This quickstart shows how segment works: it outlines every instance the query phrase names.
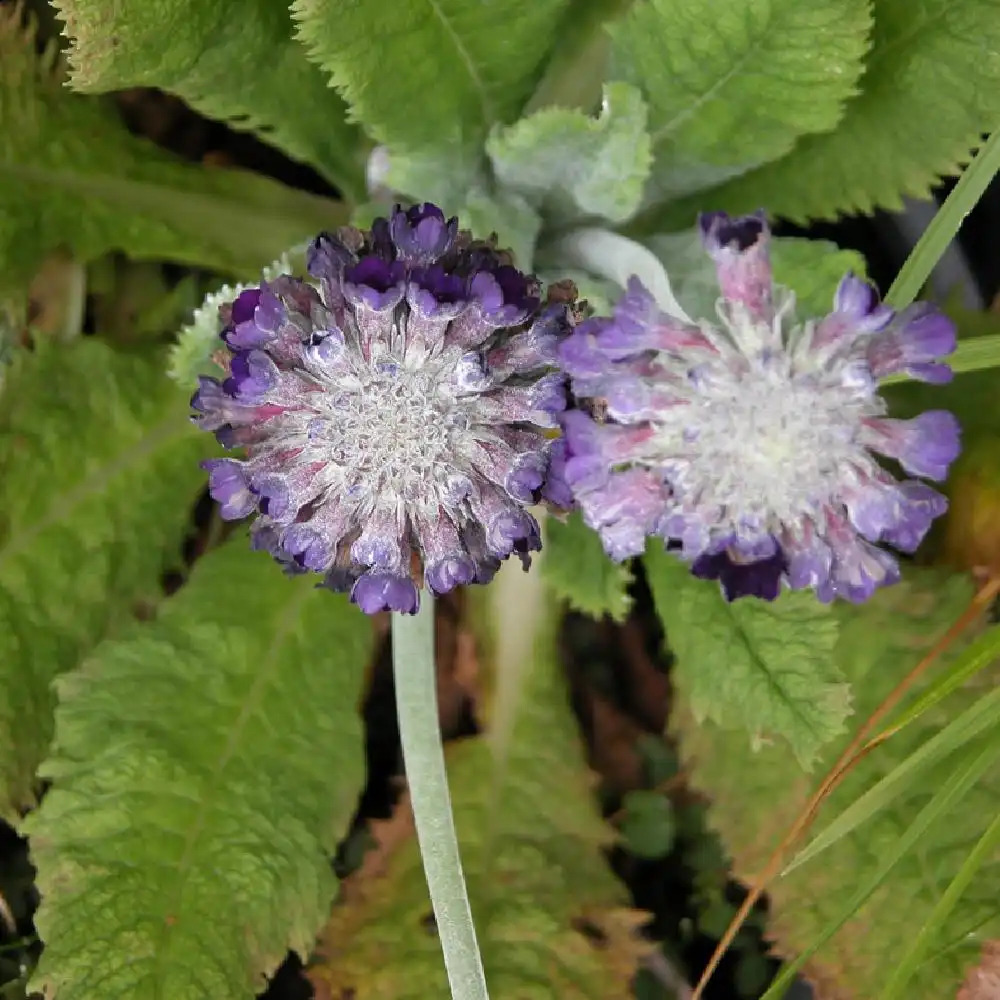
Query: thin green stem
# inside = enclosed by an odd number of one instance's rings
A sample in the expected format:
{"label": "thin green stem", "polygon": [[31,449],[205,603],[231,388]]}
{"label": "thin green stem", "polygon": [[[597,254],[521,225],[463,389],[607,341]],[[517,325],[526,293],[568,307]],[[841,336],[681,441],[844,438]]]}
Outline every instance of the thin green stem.
{"label": "thin green stem", "polygon": [[417,615],[392,614],[392,645],[397,711],[405,768],[420,849],[453,1000],[489,1000],[461,863],[453,820],[438,715],[434,650],[434,617],[432,596],[424,590]]}
{"label": "thin green stem", "polygon": [[886,295],[886,302],[898,310],[906,306],[915,299],[948,246],[955,237],[963,221],[982,196],[993,177],[1000,168],[1000,130],[996,130],[979,150],[913,249]]}

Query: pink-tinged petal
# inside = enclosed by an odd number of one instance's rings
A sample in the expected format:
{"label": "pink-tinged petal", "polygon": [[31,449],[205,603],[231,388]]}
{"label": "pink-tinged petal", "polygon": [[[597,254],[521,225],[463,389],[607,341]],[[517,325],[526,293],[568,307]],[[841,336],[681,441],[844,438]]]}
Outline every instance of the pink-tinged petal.
{"label": "pink-tinged petal", "polygon": [[722,296],[730,302],[741,304],[753,319],[767,323],[773,319],[773,280],[768,246],[770,235],[763,210],[748,216],[732,217],[723,212],[704,213],[699,220],[704,246],[715,263]]}
{"label": "pink-tinged petal", "polygon": [[903,372],[926,381],[937,383],[948,381],[948,367],[938,360],[954,352],[956,344],[956,334],[953,322],[931,304],[916,303],[897,315],[893,323],[873,337],[867,349],[867,359],[874,375],[879,378]]}
{"label": "pink-tinged petal", "polygon": [[698,349],[714,352],[714,347],[698,326],[669,315],[660,310],[652,296],[637,277],[633,276],[629,280],[626,292],[618,301],[614,310],[614,321],[610,324],[603,324],[597,332],[597,344],[601,355],[612,360],[622,359],[647,351],[661,351],[673,354]]}

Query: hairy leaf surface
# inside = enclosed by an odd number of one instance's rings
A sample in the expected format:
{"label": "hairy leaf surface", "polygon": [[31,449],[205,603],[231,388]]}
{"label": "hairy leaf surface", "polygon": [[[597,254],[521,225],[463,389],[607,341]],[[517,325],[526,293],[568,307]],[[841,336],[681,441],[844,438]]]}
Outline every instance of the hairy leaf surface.
{"label": "hairy leaf surface", "polygon": [[239,170],[205,168],[186,164],[127,132],[109,103],[72,94],[63,86],[53,51],[37,56],[31,31],[23,27],[17,4],[0,9],[0,292],[24,285],[46,252],[65,244],[83,259],[117,248],[136,258],[170,260],[250,275],[289,247],[347,219],[339,204],[293,190],[268,179]]}
{"label": "hairy leaf surface", "polygon": [[543,577],[554,593],[575,609],[593,617],[609,616],[616,621],[623,621],[631,604],[627,589],[632,576],[626,565],[616,563],[607,556],[597,533],[585,525],[579,513],[573,513],[564,522],[550,516],[545,523],[545,557],[542,568]]}
{"label": "hairy leaf surface", "polygon": [[634,4],[629,14],[614,29],[614,73],[642,87],[650,104],[650,129],[655,157],[653,193],[657,198],[674,197],[710,186],[787,153],[800,135],[830,130],[840,119],[845,101],[856,92],[871,25],[868,0],[651,0]]}
{"label": "hairy leaf surface", "polygon": [[646,127],[647,110],[639,90],[620,81],[606,85],[601,114],[595,118],[566,108],[547,108],[504,129],[495,129],[486,144],[497,178],[504,185],[520,192],[536,206],[544,205],[561,217],[600,216],[618,223],[630,217],[639,206],[651,165],[650,142]]}
{"label": "hairy leaf surface", "polygon": [[[613,836],[597,813],[576,722],[569,706],[554,641],[556,609],[545,597],[537,572],[522,576],[518,568],[506,567],[492,585],[490,599],[496,609],[495,675],[498,692],[490,710],[490,734],[452,746],[447,757],[455,820],[491,997],[501,1000],[557,996],[564,1000],[627,1000],[639,950],[634,930],[643,917],[627,907],[627,895],[600,853]],[[427,925],[431,909],[417,846],[404,813],[376,832],[379,844],[358,876],[351,880],[322,938],[321,962],[310,975],[333,995],[417,1000],[448,995],[439,942]],[[595,947],[595,931],[605,936]]]}
{"label": "hairy leaf surface", "polygon": [[180,557],[180,544],[205,475],[197,466],[209,443],[189,423],[184,395],[162,372],[162,359],[146,361],[117,353],[92,339],[61,347],[40,339],[33,353],[21,353],[5,385],[0,412],[0,815],[8,819],[34,802],[34,772],[52,737],[53,678],[77,665],[98,640],[124,624],[144,599],[157,599],[164,567]]}
{"label": "hairy leaf surface", "polygon": [[[788,758],[786,746],[790,746],[800,765],[809,768],[824,745],[842,732],[851,709],[850,689],[833,655],[839,624],[830,607],[819,604],[812,593],[785,592],[774,602],[746,599],[726,603],[717,582],[693,577],[688,566],[664,550],[660,541],[650,541],[644,560],[658,615],[665,626],[667,644],[675,656],[674,683],[701,723],[708,719],[726,729],[737,728],[744,758],[751,760],[746,731],[751,733],[754,751],[776,742]],[[705,726],[706,731],[718,733],[716,726]]]}
{"label": "hairy leaf surface", "polygon": [[554,40],[554,31],[568,5],[566,0],[399,0],[387,3],[382,0],[295,0],[292,9],[300,28],[299,35],[314,60],[327,72],[350,106],[353,117],[381,142],[404,147],[432,146],[454,140],[460,145],[474,145],[492,125],[513,120],[529,95]]}
{"label": "hairy leaf surface", "polygon": [[101,645],[79,671],[60,680],[55,746],[42,771],[54,784],[28,825],[43,903],[36,920],[46,948],[33,985],[62,1000],[242,1000],[254,997],[290,947],[305,955],[325,917],[336,886],[329,859],[355,808],[364,779],[363,738],[357,706],[371,634],[368,620],[341,596],[317,589],[312,578],[291,579],[242,537],[197,562],[189,583],[164,606],[157,620]]}
{"label": "hairy leaf surface", "polygon": [[[977,840],[997,813],[1000,775],[993,773],[962,801],[962,807],[934,826],[915,854],[902,860],[877,895],[808,962],[805,972],[825,995],[861,1000],[878,996],[892,969],[887,956],[902,956]],[[676,720],[695,787],[713,798],[709,816],[733,855],[736,877],[749,878],[761,870],[767,857],[805,801],[814,784],[778,746],[764,747],[757,755],[746,755],[739,736],[697,724],[687,703]],[[835,605],[842,629],[834,654],[855,689],[859,719],[867,717],[965,607],[972,590],[967,580],[925,570],[908,572],[903,583],[882,590],[865,606]],[[951,773],[955,763],[949,758],[880,813],[828,849],[815,863],[808,862],[768,888],[771,908],[768,926],[781,954],[792,955],[809,944],[895,844],[940,783],[935,776]],[[915,1000],[934,1000],[955,995],[964,966],[975,960],[979,940],[996,934],[1000,921],[1000,858],[986,863],[939,934],[939,946],[909,984],[907,995]],[[943,723],[996,682],[987,672],[912,723],[866,757],[825,805],[817,821],[820,828],[942,727]],[[823,749],[822,765],[831,765],[846,736]]]}
{"label": "hairy leaf surface", "polygon": [[176,94],[206,116],[223,120],[236,128],[252,131],[290,155],[315,167],[353,199],[364,193],[361,133],[346,121],[347,106],[327,84],[322,71],[309,62],[301,45],[292,36],[293,25],[287,7],[269,0],[227,0],[208,3],[195,0],[55,0],[70,39],[71,85],[79,91],[94,93],[140,86],[156,87]]}
{"label": "hairy leaf surface", "polygon": [[876,208],[900,209],[903,195],[925,198],[940,177],[957,172],[983,133],[994,129],[1000,119],[1000,2],[993,0],[874,0],[875,30],[860,94],[848,104],[841,122],[833,132],[803,138],[787,157],[701,196],[697,206],[689,199],[670,209],[673,217],[681,220],[697,209],[723,208],[747,212],[765,204],[773,214],[797,220],[831,218],[842,213],[869,212]]}

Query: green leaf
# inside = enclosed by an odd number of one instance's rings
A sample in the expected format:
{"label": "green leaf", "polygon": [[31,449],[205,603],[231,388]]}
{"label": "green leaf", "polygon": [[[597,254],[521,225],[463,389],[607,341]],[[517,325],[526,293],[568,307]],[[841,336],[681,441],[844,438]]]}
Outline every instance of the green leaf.
{"label": "green leaf", "polygon": [[22,26],[18,5],[0,7],[0,226],[0,293],[23,286],[47,252],[64,244],[85,260],[117,248],[136,258],[173,260],[250,276],[290,246],[312,237],[319,228],[340,226],[347,218],[345,207],[243,171],[190,166],[128,133],[110,105],[101,100],[73,95],[61,83],[52,52],[36,56],[32,31]]}
{"label": "green leaf", "polygon": [[[667,644],[675,656],[674,683],[700,722],[709,719],[727,728],[739,726],[752,733],[754,752],[777,742],[789,745],[802,767],[809,768],[822,747],[843,731],[851,708],[850,689],[832,655],[838,634],[837,620],[829,606],[821,605],[812,593],[785,592],[774,603],[748,598],[729,603],[723,599],[717,582],[693,578],[688,566],[664,550],[659,542],[650,542],[644,559],[657,613],[665,626]],[[746,731],[739,734],[745,757]]]}
{"label": "green leaf", "polygon": [[[863,277],[868,269],[863,256],[856,251],[841,249],[830,241],[788,237],[772,237],[770,244],[775,282],[790,288],[796,293],[797,313],[802,318],[827,314],[832,307],[834,294],[840,281],[849,270]],[[699,231],[695,227],[678,233],[655,235],[644,241],[665,267],[678,300],[691,317],[715,317],[715,305],[720,295],[715,265],[704,249]]]}
{"label": "green leaf", "polygon": [[[902,956],[1000,807],[1000,771],[994,766],[948,817],[921,837],[914,853],[903,859],[886,879],[882,889],[810,961],[805,974],[833,996],[876,997],[893,962]],[[711,798],[710,821],[730,849],[737,878],[750,878],[761,871],[768,856],[804,804],[814,785],[778,747],[765,747],[755,759],[746,758],[739,736],[698,725],[688,707],[683,706],[674,720],[694,787]],[[928,570],[909,570],[900,584],[880,590],[866,605],[834,605],[842,626],[835,656],[854,687],[858,718],[866,718],[967,606],[972,588],[967,579]],[[928,768],[887,807],[825,851],[815,862],[802,865],[769,886],[770,912],[768,930],[780,955],[793,957],[808,946],[877,868],[958,765],[950,755]],[[915,1000],[935,1000],[955,994],[964,966],[975,958],[978,937],[996,936],[1000,923],[1000,858],[992,856],[938,935],[938,949],[921,968],[907,995]],[[822,808],[817,822],[823,827],[932,738],[947,723],[996,687],[995,671],[979,674],[968,686],[933,707],[862,760]],[[822,766],[829,767],[842,749],[847,736],[824,748]],[[987,726],[980,737],[966,746],[974,753],[997,735]],[[949,655],[935,670],[947,669]]]}
{"label": "green leaf", "polygon": [[646,127],[647,110],[640,91],[625,83],[606,84],[601,114],[596,119],[573,109],[546,108],[511,126],[493,130],[486,147],[499,183],[520,193],[537,207],[547,206],[550,213],[565,218],[596,215],[617,223],[629,218],[638,208],[651,165],[650,142]]}
{"label": "green leaf", "polygon": [[210,3],[188,0],[54,0],[70,40],[71,84],[78,91],[93,93],[136,87],[156,87],[176,94],[205,116],[223,120],[237,129],[252,131],[294,158],[314,166],[352,200],[364,195],[364,151],[360,132],[346,121],[347,106],[328,86],[322,72],[308,61],[303,47],[292,37],[293,25],[286,6],[266,0],[225,0]]}
{"label": "green leaf", "polygon": [[401,0],[355,0],[332,3],[327,0],[294,0],[292,7],[301,38],[315,62],[325,69],[348,103],[354,116],[375,138],[394,147],[418,147],[454,141],[460,146],[475,145],[493,125],[513,120],[531,92],[554,38],[554,31],[567,7],[567,0]]}
{"label": "green leaf", "polygon": [[661,793],[653,790],[634,790],[625,795],[623,804],[624,816],[620,825],[620,830],[628,850],[637,857],[651,859],[663,857],[672,849],[676,834],[672,803]]}
{"label": "green leaf", "polygon": [[115,352],[91,339],[61,346],[40,339],[32,353],[21,353],[9,374],[0,410],[0,813],[7,820],[34,803],[34,772],[52,737],[52,679],[77,665],[99,639],[118,630],[146,600],[159,598],[163,569],[176,560],[204,474],[197,466],[210,442],[190,425],[184,395],[162,373],[162,359],[142,360]]}
{"label": "green leaf", "polygon": [[46,949],[32,985],[64,1000],[168,1000],[250,1000],[291,948],[306,956],[337,888],[328,860],[354,812],[364,780],[363,734],[357,707],[371,633],[368,621],[342,597],[317,589],[312,578],[291,579],[241,537],[198,562],[187,585],[163,607],[156,621],[100,646],[79,671],[60,680],[54,751],[41,772],[54,783],[27,826],[44,901],[36,919]]}
{"label": "green leaf", "polygon": [[572,608],[596,618],[606,615],[617,621],[623,621],[631,605],[631,600],[627,592],[632,574],[626,565],[616,563],[607,556],[597,533],[585,525],[579,513],[572,513],[564,522],[550,516],[545,523],[545,543],[546,557],[543,563],[542,574],[547,584],[559,599],[567,601]]}
{"label": "green leaf", "polygon": [[[634,933],[643,916],[627,908],[627,893],[608,868],[601,851],[612,840],[612,831],[599,817],[576,721],[570,708],[556,644],[558,610],[546,598],[536,571],[526,576],[508,566],[490,587],[494,651],[490,687],[499,689],[489,711],[489,735],[448,747],[449,777],[457,832],[491,997],[500,1000],[558,996],[563,1000],[628,1000],[641,946]],[[336,907],[320,946],[321,963],[310,976],[332,995],[420,1000],[448,995],[439,942],[426,926],[431,910],[416,841],[408,832],[406,811],[375,832],[380,844],[358,876],[344,888],[345,902]]]}
{"label": "green leaf", "polygon": [[408,150],[377,148],[378,158],[383,161],[384,181],[393,191],[406,195],[413,201],[432,201],[449,214],[458,214],[463,206],[466,194],[473,189],[486,189],[488,183],[481,149],[442,140],[431,145]]}
{"label": "green leaf", "polygon": [[656,161],[653,184],[657,197],[675,197],[710,186],[788,153],[798,136],[832,129],[840,119],[845,101],[856,93],[872,22],[867,0],[773,0],[650,0],[635,4],[627,17],[612,29],[614,73],[642,87],[650,104],[650,128]]}
{"label": "green leaf", "polygon": [[793,290],[796,294],[797,312],[801,318],[824,316],[830,313],[834,304],[834,295],[841,280],[849,271],[864,278],[867,272],[867,264],[863,255],[854,250],[840,248],[832,241],[785,237],[772,239],[771,254],[775,281]]}
{"label": "green leaf", "polygon": [[842,121],[833,132],[803,138],[788,156],[706,194],[673,207],[671,214],[682,220],[698,209],[725,208],[731,211],[751,210],[765,204],[773,214],[800,221],[875,210],[902,208],[902,196],[925,198],[940,177],[956,173],[982,138],[1000,119],[1000,21],[995,0],[874,0],[875,31],[860,95],[848,104]]}

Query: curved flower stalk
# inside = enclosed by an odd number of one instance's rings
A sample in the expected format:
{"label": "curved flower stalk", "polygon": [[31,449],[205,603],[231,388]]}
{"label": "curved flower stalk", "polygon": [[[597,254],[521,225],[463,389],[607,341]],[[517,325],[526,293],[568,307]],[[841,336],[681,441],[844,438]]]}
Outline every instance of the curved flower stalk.
{"label": "curved flower stalk", "polygon": [[897,480],[875,457],[893,458],[909,475],[941,481],[959,450],[959,425],[947,411],[928,411],[909,421],[889,418],[878,380],[901,371],[926,382],[947,382],[952,372],[940,359],[955,349],[955,332],[949,320],[930,305],[917,304],[899,313],[880,303],[873,287],[849,273],[840,283],[830,314],[816,321],[796,322],[793,294],[773,284],[768,251],[769,231],[762,213],[736,219],[717,212],[700,219],[704,244],[715,263],[721,292],[715,320],[695,323],[661,311],[641,283],[633,278],[611,319],[588,319],[562,345],[559,353],[581,407],[565,412],[565,481],[611,556],[619,560],[643,552],[646,536],[657,535],[689,563],[695,576],[718,579],[728,600],[747,595],[774,600],[782,587],[814,588],[819,599],[862,601],[900,576],[896,559],[883,545],[911,553],[946,506],[944,497],[920,479]]}
{"label": "curved flower stalk", "polygon": [[559,341],[570,331],[571,318],[565,302],[541,303],[537,282],[514,268],[508,254],[463,232],[434,205],[422,204],[375,221],[370,233],[349,229],[316,238],[306,259],[316,286],[284,275],[242,292],[223,314],[229,376],[221,380],[203,377],[192,401],[199,427],[215,432],[223,446],[245,448],[246,457],[209,460],[210,490],[227,519],[260,513],[252,528],[253,543],[295,571],[320,572],[330,588],[347,591],[363,611],[417,612],[420,582],[439,595],[460,584],[488,581],[505,558],[514,553],[526,564],[541,542],[537,523],[524,507],[540,499],[550,461],[552,429],[565,406],[564,377],[553,370]]}

